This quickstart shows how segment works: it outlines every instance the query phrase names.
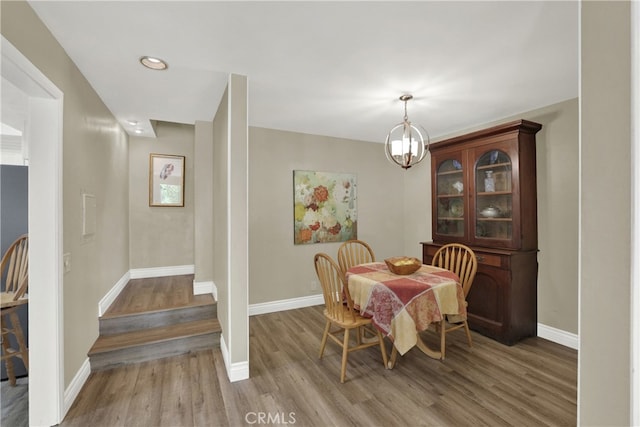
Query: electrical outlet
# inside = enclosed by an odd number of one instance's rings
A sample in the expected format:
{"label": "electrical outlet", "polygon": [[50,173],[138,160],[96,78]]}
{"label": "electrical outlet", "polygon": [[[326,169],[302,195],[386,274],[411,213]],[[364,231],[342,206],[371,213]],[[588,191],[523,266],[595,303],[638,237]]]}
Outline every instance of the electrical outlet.
{"label": "electrical outlet", "polygon": [[313,292],[314,291],[318,290],[318,282],[316,280],[312,280],[311,283],[310,288]]}

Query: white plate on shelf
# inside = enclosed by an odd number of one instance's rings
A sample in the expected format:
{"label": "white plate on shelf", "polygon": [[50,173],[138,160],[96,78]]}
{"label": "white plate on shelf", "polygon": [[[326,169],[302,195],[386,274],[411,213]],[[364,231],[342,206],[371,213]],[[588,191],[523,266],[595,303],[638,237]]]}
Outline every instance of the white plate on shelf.
{"label": "white plate on shelf", "polygon": [[462,217],[464,213],[464,208],[463,203],[461,200],[455,199],[450,201],[449,207],[449,211],[452,217]]}

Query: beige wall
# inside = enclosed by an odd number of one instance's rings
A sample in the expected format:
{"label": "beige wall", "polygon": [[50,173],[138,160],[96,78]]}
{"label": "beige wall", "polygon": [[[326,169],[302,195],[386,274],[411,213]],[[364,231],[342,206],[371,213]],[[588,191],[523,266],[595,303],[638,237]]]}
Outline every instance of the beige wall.
{"label": "beige wall", "polygon": [[542,124],[543,128],[537,133],[537,169],[539,270],[538,275],[538,323],[578,335],[578,198],[579,190],[578,161],[579,157],[578,144],[578,100],[574,99],[523,114],[522,117]]}
{"label": "beige wall", "polygon": [[583,2],[581,10],[581,176],[581,231],[580,275],[581,283],[579,378],[579,426],[631,426],[630,408],[631,346],[631,239],[631,122],[631,28],[629,2]]}
{"label": "beige wall", "polygon": [[213,123],[213,215],[212,219],[213,225],[213,280],[217,289],[218,303],[218,318],[221,325],[223,337],[229,332],[229,301],[228,280],[229,274],[228,269],[228,239],[227,226],[229,217],[227,208],[228,168],[228,142],[229,137],[228,120],[229,113],[228,100],[228,86],[223,95]]}
{"label": "beige wall", "polygon": [[[98,335],[97,307],[100,300],[129,269],[128,172],[128,137],[83,76],[26,2],[3,2],[1,4],[1,34],[18,49],[64,93],[63,132],[63,236],[64,252],[72,255],[72,271],[64,275],[63,292],[64,316],[64,382],[66,388],[87,358],[87,352]],[[82,237],[82,192],[96,195],[96,234],[88,240]],[[41,216],[51,212],[40,212]]]}
{"label": "beige wall", "polygon": [[431,223],[431,157],[429,152],[424,160],[419,164],[402,173],[403,197],[403,218],[402,225],[403,243],[404,247],[403,254],[409,256],[414,256],[422,260],[422,246],[420,242],[431,241],[432,230]]}
{"label": "beige wall", "polygon": [[213,122],[196,121],[195,126],[195,136],[194,157],[193,162],[194,168],[194,242],[195,282],[213,282],[213,259],[214,255],[213,216]]}
{"label": "beige wall", "polygon": [[[156,128],[157,138],[131,137],[129,147],[129,190],[130,246],[130,269],[190,265],[194,263],[194,126],[174,123],[158,122]],[[184,207],[149,207],[149,157],[150,153],[185,156],[185,200]]]}
{"label": "beige wall", "polygon": [[229,78],[229,109],[230,113],[228,149],[230,169],[229,174],[228,200],[229,218],[228,229],[230,245],[228,254],[229,258],[229,291],[230,311],[229,315],[230,325],[227,338],[232,338],[228,342],[231,364],[246,363],[246,374],[248,378],[249,346],[248,301],[249,260],[248,255],[248,241],[249,237],[248,222],[248,87],[247,77],[231,74]]}
{"label": "beige wall", "polygon": [[317,252],[326,252],[335,259],[339,243],[294,245],[293,228],[293,170],[312,170],[355,174],[357,179],[358,237],[371,245],[378,259],[403,254],[403,179],[405,172],[387,161],[381,144],[252,127],[249,131],[249,234],[250,284],[249,303],[253,304],[321,294],[319,287],[311,290],[311,283],[317,280],[312,259]]}
{"label": "beige wall", "polygon": [[247,124],[248,116],[248,86],[246,76],[231,74],[229,78],[228,84],[213,122],[213,156],[214,259],[214,282],[218,292],[218,316],[222,329],[222,337],[229,376],[232,380],[243,379],[249,376],[248,366],[249,358],[248,335],[248,290],[249,270],[248,247],[248,172],[247,168],[248,144]]}

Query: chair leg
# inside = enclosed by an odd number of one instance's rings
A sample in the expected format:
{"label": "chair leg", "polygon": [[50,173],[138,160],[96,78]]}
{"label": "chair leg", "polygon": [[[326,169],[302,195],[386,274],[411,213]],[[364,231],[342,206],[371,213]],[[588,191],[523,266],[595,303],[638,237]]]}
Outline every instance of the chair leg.
{"label": "chair leg", "polygon": [[392,350],[391,357],[388,363],[388,369],[392,369],[395,365],[398,353],[397,348],[396,350],[395,344],[394,346],[392,342]]}
{"label": "chair leg", "polygon": [[15,372],[13,368],[13,351],[9,342],[9,336],[12,332],[13,327],[13,323],[10,327],[6,322],[12,323],[12,319],[9,319],[9,313],[2,313],[2,360],[4,360],[5,366],[9,380],[9,385],[15,388],[16,382],[16,376]]}
{"label": "chair leg", "polygon": [[326,344],[329,332],[331,325],[331,323],[328,319],[324,330],[319,353],[319,358],[322,358],[323,354]]}
{"label": "chair leg", "polygon": [[444,318],[441,322],[440,327],[440,339],[441,343],[440,348],[441,346],[440,352],[441,350],[441,360],[445,360],[446,337],[446,322]]}
{"label": "chair leg", "polygon": [[24,337],[17,311],[12,311],[10,314],[12,326],[15,334],[18,345],[18,353],[19,353],[28,374],[29,368],[29,356],[28,349]]}
{"label": "chair leg", "polygon": [[469,347],[473,347],[471,334],[470,331],[468,324],[468,323],[465,319],[464,324],[464,326],[468,341]]}
{"label": "chair leg", "polygon": [[5,318],[2,335],[2,345],[3,355],[2,360],[5,360],[5,365],[7,374],[9,381],[10,386],[16,386],[16,381],[13,364],[13,356],[11,355],[9,339],[9,332],[5,332],[5,330],[10,328],[6,325],[6,321],[9,318]]}
{"label": "chair leg", "polygon": [[341,378],[341,383],[344,383],[346,372],[348,352],[349,350],[349,335],[350,329],[346,328],[345,328],[344,332],[343,351],[342,355]]}

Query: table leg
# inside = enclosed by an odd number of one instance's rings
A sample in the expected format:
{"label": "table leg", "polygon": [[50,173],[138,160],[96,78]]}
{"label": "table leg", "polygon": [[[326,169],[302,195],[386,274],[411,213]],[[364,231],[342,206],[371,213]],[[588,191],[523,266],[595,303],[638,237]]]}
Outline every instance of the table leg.
{"label": "table leg", "polygon": [[417,333],[417,341],[416,346],[424,353],[428,356],[435,359],[442,359],[442,354],[440,351],[434,350],[427,346],[425,342],[420,337],[419,333]]}
{"label": "table leg", "polygon": [[[417,331],[417,341],[416,346],[424,353],[428,356],[435,359],[442,359],[442,353],[439,351],[431,349],[421,338],[419,333]],[[388,362],[388,369],[393,369],[397,360],[398,352],[395,346],[393,346],[391,356]]]}

